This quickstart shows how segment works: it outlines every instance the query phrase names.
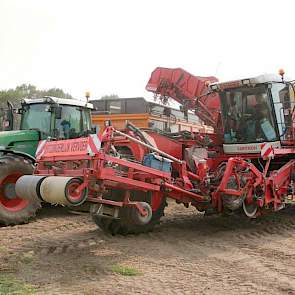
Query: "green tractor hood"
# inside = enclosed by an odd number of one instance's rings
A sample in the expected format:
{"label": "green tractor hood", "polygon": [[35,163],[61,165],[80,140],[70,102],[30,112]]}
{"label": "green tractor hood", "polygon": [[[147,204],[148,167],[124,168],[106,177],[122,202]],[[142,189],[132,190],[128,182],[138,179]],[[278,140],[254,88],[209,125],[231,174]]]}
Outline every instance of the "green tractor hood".
{"label": "green tractor hood", "polygon": [[4,131],[0,132],[0,150],[6,150],[13,151],[19,153],[23,153],[28,154],[32,156],[35,156],[35,152],[40,138],[40,133],[36,130],[19,130],[17,131]]}

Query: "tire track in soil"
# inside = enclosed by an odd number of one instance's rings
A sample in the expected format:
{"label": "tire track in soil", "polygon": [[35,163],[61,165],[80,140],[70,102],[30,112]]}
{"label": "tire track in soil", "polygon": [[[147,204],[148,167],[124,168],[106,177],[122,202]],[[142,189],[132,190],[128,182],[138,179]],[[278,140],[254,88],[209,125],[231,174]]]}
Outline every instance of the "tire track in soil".
{"label": "tire track in soil", "polygon": [[[144,265],[145,277],[136,277],[131,280],[108,273],[109,277],[113,282],[113,294],[123,293],[127,290],[136,290],[142,294],[146,294],[152,284],[156,294],[194,294],[196,289],[201,294],[214,294],[218,292],[232,294],[262,294],[295,293],[294,268],[295,259],[292,255],[295,249],[292,238],[295,230],[295,218],[287,212],[278,213],[255,220],[244,219],[236,216],[224,217],[211,217],[203,218],[202,214],[196,214],[194,210],[184,209],[180,212],[172,206],[160,225],[151,233],[125,237],[119,236],[113,237],[102,233],[90,219],[89,216],[71,215],[63,213],[57,216],[46,216],[30,224],[7,228],[0,228],[0,235],[4,236],[4,243],[9,249],[21,252],[33,250],[39,258],[46,257],[54,261],[62,257],[70,259],[77,249],[84,249],[83,254],[90,259],[90,253],[95,250],[99,252],[115,250],[119,253],[116,257],[139,266]],[[81,268],[81,277],[85,278],[78,283],[91,290],[98,290],[105,294],[110,294],[110,290],[107,284],[98,286],[94,278]],[[75,287],[68,286],[63,288],[51,284],[44,290],[44,294],[75,294]]]}
{"label": "tire track in soil", "polygon": [[[262,239],[272,239],[273,235],[290,236],[295,228],[295,218],[287,214],[283,214],[277,213],[273,216],[265,216],[258,220],[251,220],[234,216],[226,217],[215,216],[203,218],[202,214],[196,214],[194,211],[194,215],[184,213],[174,216],[170,216],[164,217],[162,222],[152,233],[142,234],[150,238],[160,240],[169,239],[172,235],[174,243],[176,234],[180,240],[184,238],[189,239],[192,234],[198,238],[193,242],[200,242],[205,238],[212,237],[224,239],[225,235],[236,242],[261,242]],[[8,228],[6,239],[14,241],[15,245],[14,250],[25,251],[34,250],[43,254],[58,254],[77,249],[91,247],[104,242],[116,241],[116,237],[109,236],[101,232],[94,224],[89,216],[76,216],[49,217],[37,221],[31,224],[22,225]],[[23,241],[27,241],[19,247],[18,245]],[[21,228],[21,235],[18,234]]]}
{"label": "tire track in soil", "polygon": [[[211,264],[225,275],[231,276],[231,279],[235,278],[235,283],[239,286],[250,285],[253,292],[266,292],[269,287],[276,295],[279,292],[295,292],[294,269],[290,267],[286,273],[286,266],[279,261],[283,256],[288,263],[285,252],[281,251],[281,256],[279,257],[267,255],[268,251],[261,252],[259,248],[253,251],[253,247],[258,245],[267,241],[273,241],[274,236],[281,237],[282,232],[287,236],[292,236],[294,232],[295,222],[287,216],[283,216],[283,218],[274,218],[267,220],[256,222],[250,222],[251,227],[248,226],[249,222],[241,223],[237,226],[232,227],[231,218],[227,221],[215,219],[206,223],[202,224],[207,230],[196,233],[201,233],[200,236],[194,237],[191,231],[186,230],[191,222],[184,217],[178,218],[174,218],[172,222],[179,221],[176,225],[176,229],[171,236],[163,227],[160,232],[155,232],[148,235],[151,237],[163,241],[171,245],[178,246],[182,253],[184,252],[192,257],[192,252],[195,251],[198,253],[195,258],[199,258],[200,254],[209,256],[213,260]],[[223,230],[219,233],[209,236],[208,231],[217,220],[217,227]],[[239,230],[237,235],[237,233],[231,229]],[[165,227],[169,230],[169,225]],[[166,243],[162,246],[166,248]],[[248,244],[248,249],[244,246]],[[206,228],[208,224],[210,228]]]}
{"label": "tire track in soil", "polygon": [[[251,292],[258,293],[263,291],[264,293],[268,289],[273,291],[273,294],[277,294],[282,291],[294,291],[295,289],[292,272],[286,273],[278,268],[278,266],[274,267],[271,266],[276,265],[277,261],[274,263],[266,262],[259,257],[260,253],[250,252],[243,248],[238,248],[239,245],[235,245],[236,240],[230,246],[227,240],[222,243],[210,239],[206,242],[202,241],[201,245],[196,246],[197,241],[194,239],[188,239],[184,235],[185,243],[173,243],[172,239],[168,242],[175,247],[181,250],[181,254],[177,254],[182,257],[190,257],[190,259],[198,260],[198,272],[200,272],[200,266],[201,256],[207,257],[206,263],[208,264],[208,267],[204,267],[202,271],[205,277],[212,277],[217,276],[221,280],[229,276],[231,282],[240,287],[247,286],[251,286]],[[170,249],[165,243],[163,247],[168,249],[168,253]]]}
{"label": "tire track in soil", "polygon": [[[221,273],[225,276],[230,276],[237,286],[251,286],[251,292],[268,292],[273,289],[273,294],[278,294],[278,292],[293,292],[295,288],[293,281],[292,269],[287,273],[284,271],[283,264],[276,265],[278,261],[272,262],[265,262],[264,257],[260,257],[261,253],[259,249],[250,251],[254,245],[272,241],[275,235],[281,238],[282,229],[290,231],[287,236],[291,236],[294,232],[294,221],[289,219],[277,220],[276,219],[270,220],[270,224],[266,221],[260,222],[256,222],[249,228],[249,222],[233,227],[231,223],[227,226],[228,221],[217,224],[221,229],[230,228],[246,229],[246,232],[237,234],[235,231],[224,230],[219,233],[210,236],[210,228],[205,231],[200,231],[201,235],[196,237],[192,235],[192,231],[188,230],[188,225],[192,222],[184,217],[172,220],[178,222],[175,227],[179,230],[174,230],[172,236],[169,232],[169,226],[167,226],[168,232],[162,228],[160,232],[155,232],[148,235],[151,239],[155,239],[163,241],[163,247],[167,249],[167,243],[181,250],[184,256],[190,255],[191,258],[199,259],[203,255],[209,255],[210,265],[214,265],[216,274]],[[207,276],[212,275],[212,270],[206,273]],[[281,221],[286,222],[282,228]],[[249,248],[244,248],[247,243]],[[208,226],[213,224],[209,221]],[[194,251],[199,254],[193,255]],[[213,223],[218,222],[217,218]],[[265,279],[270,281],[264,281]]]}
{"label": "tire track in soil", "polygon": [[[71,236],[77,234],[83,241],[83,235],[91,230],[97,229],[90,219],[89,215],[74,215],[69,213],[61,208],[54,209],[52,208],[43,208],[42,217],[30,223],[14,226],[4,227],[0,228],[0,238],[2,246],[8,246],[10,250],[18,252],[41,249],[47,246],[50,252],[52,252],[52,247],[65,246],[62,244],[68,240],[69,247],[72,239]],[[51,216],[53,212],[54,216]]]}

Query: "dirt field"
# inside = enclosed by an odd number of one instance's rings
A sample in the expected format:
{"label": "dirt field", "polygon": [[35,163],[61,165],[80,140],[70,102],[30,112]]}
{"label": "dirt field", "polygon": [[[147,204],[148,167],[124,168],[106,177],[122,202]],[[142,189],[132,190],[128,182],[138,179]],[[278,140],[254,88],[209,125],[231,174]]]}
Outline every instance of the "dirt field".
{"label": "dirt field", "polygon": [[192,209],[186,209],[180,205],[170,203],[162,222],[153,233],[126,237],[105,235],[94,225],[87,215],[74,215],[61,208],[45,208],[40,212],[36,221],[26,225],[0,228],[0,279],[9,278],[28,283],[36,294],[218,294],[295,294],[295,211],[286,211],[252,221],[235,216],[227,217],[204,217]]}

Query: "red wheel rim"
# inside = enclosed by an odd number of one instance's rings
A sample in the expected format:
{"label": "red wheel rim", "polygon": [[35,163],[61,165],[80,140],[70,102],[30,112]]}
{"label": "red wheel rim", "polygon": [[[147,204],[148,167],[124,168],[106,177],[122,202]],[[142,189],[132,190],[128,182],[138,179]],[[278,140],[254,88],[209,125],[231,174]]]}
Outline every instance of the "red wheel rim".
{"label": "red wheel rim", "polygon": [[17,180],[23,174],[17,173],[13,173],[4,178],[0,183],[1,188],[0,193],[0,204],[8,211],[12,212],[16,212],[20,211],[26,207],[28,205],[29,201],[17,196],[17,197],[10,199],[5,196],[4,189],[5,185],[10,184],[15,184]]}
{"label": "red wheel rim", "polygon": [[67,187],[67,197],[69,201],[73,203],[77,203],[81,201],[82,200],[81,196],[83,195],[83,191],[80,193],[75,190],[81,185],[80,182],[71,182]]}

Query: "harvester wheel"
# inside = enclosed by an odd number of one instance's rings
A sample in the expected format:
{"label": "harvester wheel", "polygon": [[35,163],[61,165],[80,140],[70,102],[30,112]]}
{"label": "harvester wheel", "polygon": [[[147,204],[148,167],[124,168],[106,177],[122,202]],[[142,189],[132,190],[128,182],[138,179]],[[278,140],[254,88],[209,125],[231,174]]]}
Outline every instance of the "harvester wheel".
{"label": "harvester wheel", "polygon": [[257,216],[258,208],[257,204],[255,203],[247,204],[246,200],[244,200],[243,205],[243,211],[247,217],[251,218],[255,218]]}
{"label": "harvester wheel", "polygon": [[[149,232],[153,230],[156,224],[160,223],[160,219],[164,214],[164,210],[167,205],[165,197],[163,197],[162,201],[156,210],[152,212],[152,215],[148,223],[141,222],[138,218],[137,211],[135,214],[135,207],[130,207],[120,208],[119,219],[113,219],[99,215],[93,214],[92,216],[94,221],[104,232],[109,233],[113,235],[119,234],[124,235],[133,234],[137,234]],[[148,201],[150,194],[141,192],[142,197],[138,200],[135,196],[136,201],[142,201],[141,204],[143,205],[144,209],[149,210],[150,206],[145,206],[144,203],[150,203]]]}
{"label": "harvester wheel", "polygon": [[150,205],[148,203],[144,202],[139,202],[142,208],[145,210],[146,214],[145,216],[142,216],[136,207],[131,207],[127,209],[132,212],[128,212],[128,217],[132,218],[131,219],[131,223],[133,224],[140,225],[144,225],[149,223],[152,217],[152,209]]}
{"label": "harvester wheel", "polygon": [[9,225],[13,225],[28,222],[31,217],[35,216],[36,212],[41,206],[39,201],[29,201],[21,198],[21,196],[17,196],[15,190],[15,184],[18,178],[26,174],[33,174],[33,167],[32,162],[28,160],[18,156],[12,156],[8,155],[0,158],[0,224]]}

